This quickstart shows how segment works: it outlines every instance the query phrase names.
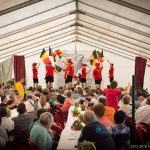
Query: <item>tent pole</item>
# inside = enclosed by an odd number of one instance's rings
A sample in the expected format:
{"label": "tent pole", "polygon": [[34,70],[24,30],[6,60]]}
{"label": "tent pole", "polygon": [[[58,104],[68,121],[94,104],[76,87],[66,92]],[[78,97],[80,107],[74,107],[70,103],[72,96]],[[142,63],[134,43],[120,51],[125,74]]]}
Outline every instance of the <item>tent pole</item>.
{"label": "tent pole", "polygon": [[135,81],[135,75],[132,75],[132,122],[135,123],[135,93],[136,95],[135,90],[135,86],[136,88]]}

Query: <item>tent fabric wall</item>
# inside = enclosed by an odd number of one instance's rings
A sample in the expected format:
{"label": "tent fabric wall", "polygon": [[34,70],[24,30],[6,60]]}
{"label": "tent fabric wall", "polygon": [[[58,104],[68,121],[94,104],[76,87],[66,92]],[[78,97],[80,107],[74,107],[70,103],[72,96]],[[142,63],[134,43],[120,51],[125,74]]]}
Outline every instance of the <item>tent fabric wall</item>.
{"label": "tent fabric wall", "polygon": [[15,80],[16,82],[21,81],[19,80],[23,78],[26,79],[26,74],[25,61],[25,57],[23,56],[16,56],[15,54],[14,59],[14,72]]}
{"label": "tent fabric wall", "polygon": [[12,75],[13,65],[13,57],[11,57],[6,60],[0,63],[0,83],[2,83],[6,84],[7,82],[8,81],[12,79]]}

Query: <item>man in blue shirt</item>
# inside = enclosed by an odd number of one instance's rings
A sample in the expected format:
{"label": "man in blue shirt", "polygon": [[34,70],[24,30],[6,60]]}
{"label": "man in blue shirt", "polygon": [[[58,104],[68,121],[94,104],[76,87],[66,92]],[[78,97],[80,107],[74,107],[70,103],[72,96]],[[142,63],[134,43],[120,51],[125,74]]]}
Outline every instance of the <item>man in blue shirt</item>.
{"label": "man in blue shirt", "polygon": [[84,123],[86,124],[82,131],[79,139],[78,142],[79,148],[80,146],[80,144],[84,141],[89,141],[95,143],[95,146],[97,150],[116,150],[116,149],[115,145],[111,136],[108,132],[106,128],[100,123],[97,121],[95,115],[93,111],[88,111],[90,110],[86,111],[85,112],[83,119],[84,117]]}

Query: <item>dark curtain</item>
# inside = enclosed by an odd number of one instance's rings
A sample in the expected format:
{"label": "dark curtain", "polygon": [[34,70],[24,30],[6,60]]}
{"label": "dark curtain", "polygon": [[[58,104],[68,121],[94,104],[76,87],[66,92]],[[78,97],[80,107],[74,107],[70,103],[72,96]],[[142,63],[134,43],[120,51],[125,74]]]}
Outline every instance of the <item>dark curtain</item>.
{"label": "dark curtain", "polygon": [[17,83],[20,79],[24,78],[25,81],[26,77],[26,75],[25,77],[26,73],[25,64],[25,60],[24,56],[16,56],[15,54],[14,59],[14,72],[15,80]]}
{"label": "dark curtain", "polygon": [[139,57],[136,57],[135,60],[135,79],[136,77],[135,82],[136,80],[135,84],[136,82],[136,87],[139,88],[143,88],[144,80],[145,71],[147,60],[143,58]]}

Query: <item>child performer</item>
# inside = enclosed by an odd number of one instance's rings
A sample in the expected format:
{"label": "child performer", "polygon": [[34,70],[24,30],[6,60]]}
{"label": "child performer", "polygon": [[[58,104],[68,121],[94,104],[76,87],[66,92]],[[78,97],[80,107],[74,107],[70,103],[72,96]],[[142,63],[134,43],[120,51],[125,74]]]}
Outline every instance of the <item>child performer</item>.
{"label": "child performer", "polygon": [[38,80],[38,69],[40,65],[40,62],[37,67],[37,63],[34,62],[32,65],[33,79],[33,88],[36,88],[37,89],[39,81]]}
{"label": "child performer", "polygon": [[53,64],[51,63],[47,64],[46,65],[46,78],[45,76],[46,81],[46,85],[48,89],[51,87],[53,87],[54,77],[54,73],[55,67],[51,65]]}
{"label": "child performer", "polygon": [[100,89],[102,78],[102,71],[103,67],[102,64],[98,63],[94,64],[96,65],[96,67],[93,71],[94,80],[95,80],[96,89]]}
{"label": "child performer", "polygon": [[86,86],[86,81],[87,69],[86,70],[87,64],[82,64],[81,73],[81,80],[82,88],[85,88]]}
{"label": "child performer", "polygon": [[73,88],[72,87],[72,81],[74,73],[74,67],[73,63],[71,59],[68,59],[67,62],[67,68],[66,75],[66,79],[68,86],[69,89]]}
{"label": "child performer", "polygon": [[114,65],[113,64],[108,61],[110,60],[106,60],[109,62],[110,66],[109,72],[110,84],[114,79],[114,66],[113,68]]}

